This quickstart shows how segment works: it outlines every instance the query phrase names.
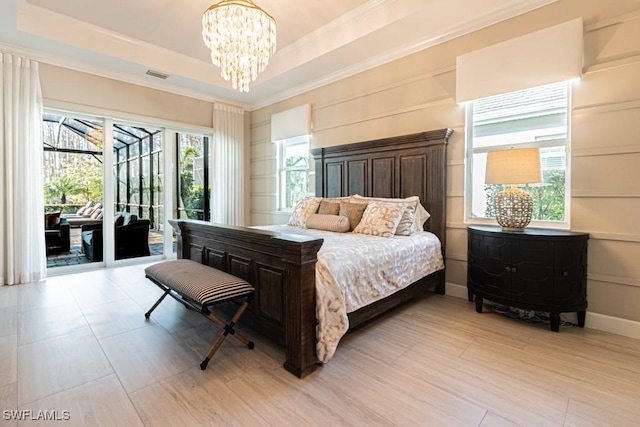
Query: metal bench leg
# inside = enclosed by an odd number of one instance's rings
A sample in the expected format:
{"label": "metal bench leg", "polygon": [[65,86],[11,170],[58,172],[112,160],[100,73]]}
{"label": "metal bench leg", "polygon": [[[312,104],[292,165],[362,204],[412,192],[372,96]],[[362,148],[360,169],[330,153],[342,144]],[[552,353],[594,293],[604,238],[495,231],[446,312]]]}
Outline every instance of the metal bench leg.
{"label": "metal bench leg", "polygon": [[145,313],[145,318],[149,318],[151,314],[155,309],[163,300],[169,293],[170,291],[168,288],[165,292],[156,302],[150,309],[149,311]]}

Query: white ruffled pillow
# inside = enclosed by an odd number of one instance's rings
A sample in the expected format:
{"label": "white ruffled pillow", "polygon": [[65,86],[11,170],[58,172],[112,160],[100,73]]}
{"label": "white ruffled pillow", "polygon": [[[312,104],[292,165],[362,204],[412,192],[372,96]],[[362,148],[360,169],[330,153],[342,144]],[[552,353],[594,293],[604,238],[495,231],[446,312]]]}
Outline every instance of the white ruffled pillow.
{"label": "white ruffled pillow", "polygon": [[309,216],[316,213],[321,202],[322,198],[309,197],[311,198],[306,198],[297,203],[293,210],[292,214],[288,222],[288,225],[301,227],[304,228],[306,227],[306,221]]}

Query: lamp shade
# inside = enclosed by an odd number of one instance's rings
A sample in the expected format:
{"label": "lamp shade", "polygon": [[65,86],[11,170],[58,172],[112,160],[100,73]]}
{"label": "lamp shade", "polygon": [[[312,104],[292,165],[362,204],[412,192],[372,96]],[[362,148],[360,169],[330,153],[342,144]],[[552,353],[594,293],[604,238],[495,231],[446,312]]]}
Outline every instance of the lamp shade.
{"label": "lamp shade", "polygon": [[488,152],[485,181],[486,184],[521,184],[538,183],[542,182],[539,150],[536,148],[525,148],[521,149],[512,149],[496,151]]}

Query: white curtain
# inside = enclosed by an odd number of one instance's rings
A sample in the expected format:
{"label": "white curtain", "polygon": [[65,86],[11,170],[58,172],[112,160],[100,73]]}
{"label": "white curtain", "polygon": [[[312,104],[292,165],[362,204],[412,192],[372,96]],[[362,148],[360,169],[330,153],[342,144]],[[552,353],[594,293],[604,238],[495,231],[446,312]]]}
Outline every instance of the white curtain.
{"label": "white curtain", "polygon": [[3,285],[37,281],[46,277],[46,261],[44,231],[43,159],[43,150],[41,124],[42,120],[42,98],[39,78],[38,63],[12,55],[0,53],[0,271]]}
{"label": "white curtain", "polygon": [[217,223],[242,226],[244,222],[244,109],[217,103],[214,106],[214,126],[212,178],[212,221]]}

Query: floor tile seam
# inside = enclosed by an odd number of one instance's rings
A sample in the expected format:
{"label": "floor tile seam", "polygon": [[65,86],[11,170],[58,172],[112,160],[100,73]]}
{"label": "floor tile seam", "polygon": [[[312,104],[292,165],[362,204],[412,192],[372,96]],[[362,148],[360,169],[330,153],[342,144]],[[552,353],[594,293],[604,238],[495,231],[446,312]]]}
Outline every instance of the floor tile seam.
{"label": "floor tile seam", "polygon": [[[111,374],[116,374],[116,373],[99,341],[89,326],[88,330],[97,343],[99,345],[103,355],[109,364],[111,372],[102,376],[97,377],[85,382],[85,383],[70,387],[71,388],[78,387],[82,385],[95,380]],[[33,343],[19,346],[17,350],[19,351],[19,347],[23,347],[29,345],[39,344],[48,340],[53,340],[63,338],[75,334],[80,334],[85,333],[82,331],[77,331],[63,335],[50,338]],[[24,404],[19,401],[20,397],[20,386],[19,375],[17,375],[18,390],[17,392],[18,402],[18,406],[21,406],[25,404],[29,404],[34,402],[59,393],[67,390],[65,389],[57,392],[47,396],[36,399],[33,401],[25,403]],[[19,367],[20,359],[21,358],[17,357],[17,374],[20,372]]]}
{"label": "floor tile seam", "polygon": [[[94,327],[88,319],[86,318],[87,314],[83,311],[83,315],[88,325],[96,339],[100,342],[102,340],[111,338],[126,334],[127,333],[133,332],[143,328],[158,324],[156,320],[149,319],[152,323],[134,327],[135,328],[131,329],[117,333],[98,336]],[[114,301],[106,304],[109,304],[117,302],[125,301],[127,300],[120,300],[118,301]],[[98,307],[100,306],[89,306],[92,308]],[[135,301],[128,299],[135,304]]]}
{"label": "floor tile seam", "polygon": [[[39,401],[51,398],[56,396],[62,393],[68,392],[81,387],[85,386],[90,383],[107,377],[111,375],[115,375],[114,371],[101,376],[96,377],[79,384],[60,390],[59,390],[54,393],[49,394],[27,402],[18,402],[18,407],[21,408],[27,405],[30,405]],[[18,400],[20,396],[18,389]],[[18,380],[18,387],[20,383]]]}
{"label": "floor tile seam", "polygon": [[[437,388],[455,396],[475,406],[486,410],[506,419],[510,419],[507,415],[503,413],[502,409],[494,406],[491,402],[485,401],[457,390],[454,386],[443,384],[440,382],[433,382],[426,380],[422,380],[432,387]],[[554,421],[544,414],[540,414],[535,411],[531,411],[540,417],[552,422]],[[401,369],[401,371],[407,373],[407,371]],[[481,378],[477,377],[480,382]],[[396,364],[395,366],[402,367]]]}

